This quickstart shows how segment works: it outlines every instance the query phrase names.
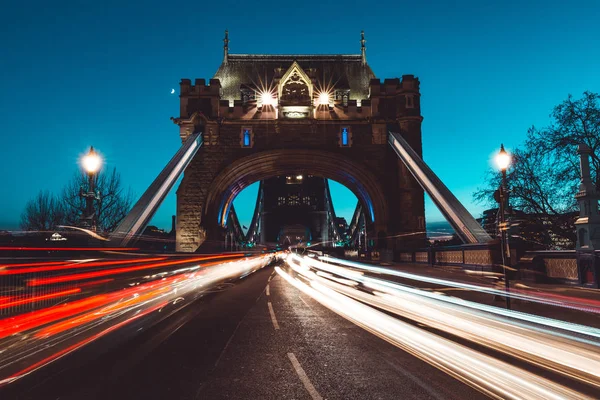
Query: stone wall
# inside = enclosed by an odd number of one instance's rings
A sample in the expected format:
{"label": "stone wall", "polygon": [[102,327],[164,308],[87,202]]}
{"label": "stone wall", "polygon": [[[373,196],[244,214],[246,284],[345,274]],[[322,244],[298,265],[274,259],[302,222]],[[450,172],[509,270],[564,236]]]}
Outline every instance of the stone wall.
{"label": "stone wall", "polygon": [[[267,112],[258,115],[255,109],[246,107],[236,100],[231,108],[219,98],[220,81],[211,79],[209,86],[202,80],[196,80],[195,86],[188,80],[181,80],[181,117],[174,120],[180,126],[180,136],[184,141],[190,133],[197,131],[203,132],[204,144],[187,168],[177,192],[177,251],[195,251],[205,240],[217,242],[222,240],[223,229],[219,225],[219,215],[228,205],[230,191],[237,192],[253,182],[243,180],[244,171],[240,171],[239,187],[216,189],[224,193],[210,193],[224,173],[235,174],[226,167],[250,156],[283,149],[324,151],[348,161],[347,165],[336,170],[324,171],[319,161],[308,156],[297,166],[298,172],[317,175],[340,181],[354,191],[361,187],[380,187],[379,198],[372,198],[375,210],[379,209],[384,216],[369,224],[369,237],[386,236],[424,231],[424,192],[387,143],[387,129],[401,132],[415,150],[421,155],[421,121],[418,94],[418,81],[411,75],[402,80],[387,80],[382,84],[378,81],[371,81],[371,99],[363,101],[361,108],[351,101],[347,107],[336,106],[336,113],[347,117],[338,119],[276,119]],[[349,147],[340,147],[340,131],[342,126],[351,128],[351,142]],[[253,136],[252,147],[242,148],[242,128],[251,128]],[[408,95],[413,96],[412,108],[406,108]],[[271,177],[283,172],[276,169],[274,159]],[[359,176],[367,177],[374,182],[360,182]],[[386,105],[380,111],[381,100]],[[392,240],[388,239],[386,245],[392,245]],[[407,239],[400,236],[399,243]],[[415,238],[409,234],[406,238]]]}

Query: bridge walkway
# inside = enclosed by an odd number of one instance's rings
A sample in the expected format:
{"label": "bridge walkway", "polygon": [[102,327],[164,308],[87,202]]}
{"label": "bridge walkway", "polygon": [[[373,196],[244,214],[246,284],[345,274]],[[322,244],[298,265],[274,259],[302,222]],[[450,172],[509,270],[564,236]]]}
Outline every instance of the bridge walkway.
{"label": "bridge walkway", "polygon": [[[503,288],[505,283],[499,281],[492,275],[479,275],[459,266],[437,266],[433,267],[425,264],[410,263],[372,262],[377,265],[395,270],[442,280],[467,283],[489,287]],[[600,290],[560,284],[535,283],[520,279],[509,280],[511,290],[521,291],[546,296],[548,300],[561,301],[571,297],[595,303],[600,307]],[[561,320],[584,325],[600,328],[600,314],[569,308],[561,308],[546,304],[541,304],[523,300],[511,299],[511,306],[513,310]],[[451,296],[479,303],[504,308],[505,300],[491,294],[477,292],[458,288],[454,288],[449,285],[438,285],[387,275],[376,275],[378,277],[434,291],[441,292]]]}

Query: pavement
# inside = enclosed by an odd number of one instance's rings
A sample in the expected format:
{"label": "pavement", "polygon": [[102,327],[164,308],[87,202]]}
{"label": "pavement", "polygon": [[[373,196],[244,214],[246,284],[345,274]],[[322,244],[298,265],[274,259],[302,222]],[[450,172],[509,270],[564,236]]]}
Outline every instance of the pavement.
{"label": "pavement", "polygon": [[16,382],[0,393],[2,399],[411,399],[474,399],[485,398],[481,393],[339,316],[287,283],[270,268],[265,268],[236,283],[221,285],[220,290],[204,297],[156,325],[148,327],[141,321],[60,359],[37,373]]}
{"label": "pavement", "polygon": [[[372,264],[391,269],[450,281],[470,283],[479,285],[492,286],[503,289],[505,283],[489,275],[478,275],[461,267],[445,266],[432,267],[424,264],[398,263],[391,263],[387,262],[377,263],[373,262]],[[514,310],[579,324],[600,328],[600,314],[583,310],[584,305],[579,309],[563,307],[547,304],[543,304],[522,300],[511,299],[511,308]],[[509,280],[510,290],[522,290],[544,297],[562,299],[572,298],[590,302],[597,302],[600,306],[600,289],[587,288],[562,284],[545,284],[519,280]],[[420,288],[444,292],[448,295],[484,304],[500,307],[505,307],[505,301],[503,297],[452,287],[448,285],[438,285],[385,275],[377,275],[381,278],[403,283]]]}

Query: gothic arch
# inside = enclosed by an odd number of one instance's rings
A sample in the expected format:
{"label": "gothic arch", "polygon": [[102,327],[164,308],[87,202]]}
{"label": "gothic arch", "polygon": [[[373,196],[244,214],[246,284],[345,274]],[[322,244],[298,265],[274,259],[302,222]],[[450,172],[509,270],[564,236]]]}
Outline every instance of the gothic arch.
{"label": "gothic arch", "polygon": [[238,160],[227,167],[215,178],[209,188],[202,219],[206,225],[216,224],[223,227],[234,198],[245,188],[255,182],[279,175],[301,174],[318,176],[334,180],[344,185],[356,195],[366,212],[368,225],[378,230],[385,229],[388,219],[387,205],[383,190],[377,178],[364,166],[353,161],[339,154],[320,150],[306,149],[280,149],[256,153]]}
{"label": "gothic arch", "polygon": [[285,100],[287,94],[283,92],[287,86],[294,85],[298,86],[302,85],[306,85],[306,89],[307,91],[306,96],[309,104],[313,97],[313,86],[312,81],[308,75],[304,71],[295,60],[290,67],[282,77],[278,85],[278,99]]}

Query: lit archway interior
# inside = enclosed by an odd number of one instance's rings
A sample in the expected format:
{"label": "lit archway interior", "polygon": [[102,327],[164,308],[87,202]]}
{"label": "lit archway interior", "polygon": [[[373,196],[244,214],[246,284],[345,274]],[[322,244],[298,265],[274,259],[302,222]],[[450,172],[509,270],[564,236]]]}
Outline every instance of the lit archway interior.
{"label": "lit archway interior", "polygon": [[[336,181],[343,185],[353,192],[365,211],[367,223],[375,228],[380,226],[384,229],[387,219],[387,205],[383,191],[376,177],[368,170],[344,156],[337,153],[305,149],[282,149],[256,153],[243,158],[230,165],[217,176],[211,185],[205,208],[203,221],[208,224],[215,223],[224,228],[234,198],[246,188],[256,182],[277,176],[296,174],[312,175]],[[216,221],[211,219],[216,217]]]}
{"label": "lit archway interior", "polygon": [[[331,199],[336,216],[343,218],[348,222],[350,222],[354,214],[358,202],[357,198],[352,191],[343,185],[333,180],[328,180],[330,191]],[[251,224],[252,219],[256,210],[256,201],[258,196],[259,182],[255,182],[244,189],[234,198],[233,202],[239,221],[243,228],[244,233],[247,233],[247,229]]]}

